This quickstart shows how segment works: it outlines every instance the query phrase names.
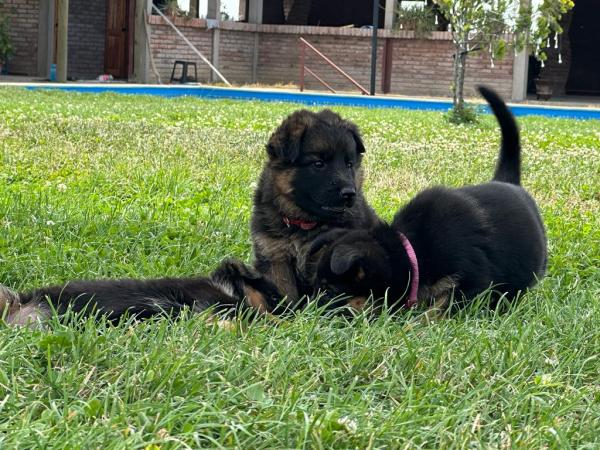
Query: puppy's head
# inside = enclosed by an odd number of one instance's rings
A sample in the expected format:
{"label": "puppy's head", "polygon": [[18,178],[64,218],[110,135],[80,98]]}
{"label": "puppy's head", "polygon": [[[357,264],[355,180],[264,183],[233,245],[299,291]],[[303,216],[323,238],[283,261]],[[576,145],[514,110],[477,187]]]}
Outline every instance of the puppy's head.
{"label": "puppy's head", "polygon": [[314,283],[315,291],[324,294],[327,300],[343,295],[349,296],[345,303],[357,309],[362,309],[365,300],[371,296],[376,299],[383,298],[387,290],[393,283],[393,277],[390,258],[387,251],[381,244],[370,232],[362,230],[338,232],[333,242],[326,242],[326,237],[315,242],[311,249],[311,254],[317,260],[314,272]]}
{"label": "puppy's head", "polygon": [[341,216],[353,206],[361,188],[362,173],[360,169],[361,159],[365,149],[357,127],[330,110],[326,110],[316,113],[306,110],[299,110],[288,116],[272,135],[267,144],[270,168],[274,173],[274,186],[279,195],[287,197],[290,202],[310,217],[325,220]]}

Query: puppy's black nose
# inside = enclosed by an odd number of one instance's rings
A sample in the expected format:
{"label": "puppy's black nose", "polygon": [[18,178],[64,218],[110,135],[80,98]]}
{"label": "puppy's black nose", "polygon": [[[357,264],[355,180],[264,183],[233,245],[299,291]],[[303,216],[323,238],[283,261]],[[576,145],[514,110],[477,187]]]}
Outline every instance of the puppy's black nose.
{"label": "puppy's black nose", "polygon": [[353,187],[345,187],[341,189],[340,194],[344,200],[348,202],[353,201],[356,195],[356,189]]}

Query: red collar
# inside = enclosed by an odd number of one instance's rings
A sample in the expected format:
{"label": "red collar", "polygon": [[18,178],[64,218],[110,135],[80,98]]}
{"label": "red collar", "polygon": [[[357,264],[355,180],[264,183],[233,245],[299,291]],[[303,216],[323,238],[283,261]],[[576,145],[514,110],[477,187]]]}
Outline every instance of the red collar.
{"label": "red collar", "polygon": [[415,251],[407,237],[402,233],[398,232],[400,240],[405,250],[408,257],[411,268],[409,293],[407,301],[406,306],[410,308],[417,304],[417,297],[419,282],[419,268],[417,259]]}
{"label": "red collar", "polygon": [[303,230],[311,230],[315,228],[317,226],[317,222],[313,222],[305,221],[298,219],[290,219],[286,216],[283,216],[283,221],[287,227],[290,227],[291,225],[295,225],[299,227]]}

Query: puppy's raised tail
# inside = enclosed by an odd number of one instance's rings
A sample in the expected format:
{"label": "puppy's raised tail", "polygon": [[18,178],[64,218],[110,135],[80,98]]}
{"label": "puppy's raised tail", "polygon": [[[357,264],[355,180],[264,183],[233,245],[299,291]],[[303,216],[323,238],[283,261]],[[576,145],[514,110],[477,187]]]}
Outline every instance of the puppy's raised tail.
{"label": "puppy's raised tail", "polygon": [[520,142],[519,131],[513,115],[501,97],[495,91],[483,86],[479,86],[478,90],[488,103],[498,122],[502,133],[502,142],[500,154],[493,179],[495,181],[505,182],[517,185],[520,185]]}

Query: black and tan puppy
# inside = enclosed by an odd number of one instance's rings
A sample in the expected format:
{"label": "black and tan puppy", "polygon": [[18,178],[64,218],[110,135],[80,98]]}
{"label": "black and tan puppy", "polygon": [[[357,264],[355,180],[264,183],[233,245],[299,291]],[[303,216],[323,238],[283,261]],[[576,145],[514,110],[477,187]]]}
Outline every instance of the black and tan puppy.
{"label": "black and tan puppy", "polygon": [[351,295],[350,305],[360,308],[372,293],[377,300],[387,295],[388,304],[393,306],[434,305],[443,311],[453,295],[458,305],[492,288],[495,302],[503,295],[509,300],[536,283],[545,273],[547,255],[546,238],[543,223],[534,200],[520,185],[520,145],[518,129],[513,116],[502,100],[492,91],[482,87],[480,91],[490,105],[499,122],[502,132],[502,146],[493,181],[483,184],[454,189],[435,187],[421,192],[396,214],[391,225],[383,224],[370,231],[332,231],[314,244],[313,251],[322,249],[322,256],[318,264],[315,283],[332,297],[341,294]]}
{"label": "black and tan puppy", "polygon": [[16,293],[0,284],[0,315],[8,324],[19,325],[35,325],[45,322],[55,311],[60,317],[70,310],[85,317],[93,314],[105,317],[115,323],[124,315],[132,316],[142,319],[157,315],[177,316],[186,308],[196,313],[211,309],[217,314],[231,317],[234,313],[247,308],[252,308],[261,313],[275,306],[281,297],[273,285],[252,269],[237,261],[229,260],[222,263],[210,277],[170,278],[147,280],[124,279],[111,280],[75,281],[64,285],[47,287],[24,293]]}
{"label": "black and tan puppy", "polygon": [[272,135],[267,144],[268,160],[264,166],[254,198],[254,207],[251,225],[256,268],[275,284],[280,292],[287,297],[290,304],[303,295],[312,293],[311,277],[306,275],[305,266],[306,252],[313,240],[331,227],[340,227],[348,229],[366,229],[378,223],[378,219],[363,197],[361,186],[362,182],[361,160],[365,149],[356,125],[327,109],[317,113],[302,109],[288,116]]}

